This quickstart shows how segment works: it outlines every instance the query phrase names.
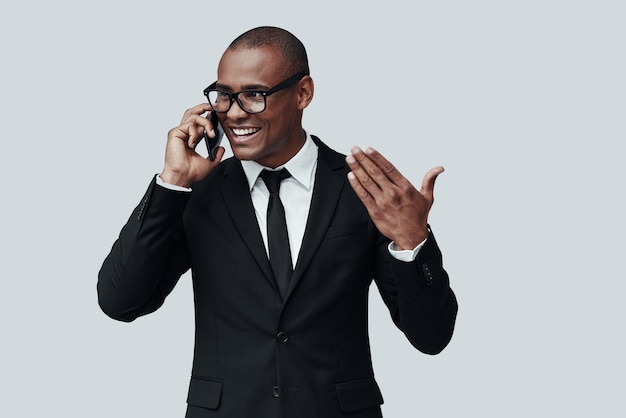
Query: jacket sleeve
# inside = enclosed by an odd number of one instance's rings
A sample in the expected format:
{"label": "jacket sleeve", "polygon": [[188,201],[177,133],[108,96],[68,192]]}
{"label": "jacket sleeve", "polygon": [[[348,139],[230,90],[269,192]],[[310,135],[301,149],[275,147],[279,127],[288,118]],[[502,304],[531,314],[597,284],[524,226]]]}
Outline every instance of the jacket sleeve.
{"label": "jacket sleeve", "polygon": [[126,223],[99,271],[97,285],[98,301],[102,311],[115,320],[129,322],[140,316],[153,312],[162,305],[166,296],[171,292],[181,275],[188,270],[189,266],[187,247],[182,226],[182,217],[191,193],[173,191],[156,185],[153,179],[141,202],[135,209]]}
{"label": "jacket sleeve", "polygon": [[384,301],[390,311],[393,321],[404,333],[414,347],[427,354],[437,354],[445,348],[451,339],[453,333],[458,307],[456,298],[449,284],[449,277],[442,265],[442,254],[431,231],[424,245],[413,262],[403,262],[392,257],[387,250],[388,240],[381,240],[379,251],[375,280]]}

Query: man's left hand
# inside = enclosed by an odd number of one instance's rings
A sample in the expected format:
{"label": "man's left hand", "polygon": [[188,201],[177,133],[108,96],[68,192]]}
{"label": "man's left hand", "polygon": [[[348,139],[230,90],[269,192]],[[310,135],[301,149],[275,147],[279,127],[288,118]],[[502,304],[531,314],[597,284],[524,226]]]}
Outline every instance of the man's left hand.
{"label": "man's left hand", "polygon": [[427,226],[428,216],[434,200],[433,195],[435,179],[444,171],[443,167],[435,167],[426,173],[419,191],[384,157],[377,151],[372,148],[368,148],[364,151],[357,147],[353,147],[345,159],[352,171],[348,175],[348,179],[352,187],[367,209],[371,218],[376,226],[383,235],[395,242],[397,250],[412,250],[429,236]]}

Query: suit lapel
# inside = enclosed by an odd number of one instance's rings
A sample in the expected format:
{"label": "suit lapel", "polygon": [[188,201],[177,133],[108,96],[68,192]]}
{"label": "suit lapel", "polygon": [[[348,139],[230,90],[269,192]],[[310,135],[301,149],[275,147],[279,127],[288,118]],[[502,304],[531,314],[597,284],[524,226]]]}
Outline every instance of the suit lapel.
{"label": "suit lapel", "polygon": [[240,162],[233,158],[233,162],[225,173],[225,179],[221,186],[221,191],[230,215],[235,226],[239,232],[241,237],[267,279],[277,293],[278,290],[267,255],[256,217],[255,212],[250,195],[248,191],[248,184]]}
{"label": "suit lapel", "polygon": [[[341,193],[346,183],[347,166],[344,160],[344,156],[330,149],[317,138],[312,136],[319,149],[318,161],[310,210],[300,251],[291,281],[286,300],[302,277],[322,241],[334,213]],[[266,252],[248,189],[248,184],[240,162],[233,158],[233,163],[225,171],[225,178],[221,186],[221,191],[233,223],[256,262],[266,278],[275,291],[279,293]]]}
{"label": "suit lapel", "polygon": [[312,199],[302,244],[296,265],[291,280],[287,296],[288,297],[301,279],[319,246],[325,234],[334,213],[342,190],[345,184],[346,166],[343,156],[330,149],[317,138],[312,137],[319,148],[318,161]]}

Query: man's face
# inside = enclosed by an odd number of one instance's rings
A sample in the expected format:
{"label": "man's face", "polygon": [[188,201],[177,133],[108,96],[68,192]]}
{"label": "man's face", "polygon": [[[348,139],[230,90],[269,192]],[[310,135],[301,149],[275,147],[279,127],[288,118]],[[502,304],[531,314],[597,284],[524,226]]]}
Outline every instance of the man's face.
{"label": "man's face", "polygon": [[[302,89],[303,82],[310,84],[312,97],[312,82],[309,78],[306,82],[302,80],[292,86],[266,97],[266,108],[262,113],[248,114],[242,110],[235,99],[227,113],[218,114],[220,122],[228,138],[235,157],[241,160],[253,160],[265,166],[273,168],[283,164],[296,154],[304,143],[304,135],[301,125],[302,111],[310,100]],[[217,88],[228,92],[236,92],[247,89],[268,90],[293,74],[285,74],[282,57],[276,49],[271,46],[253,49],[242,48],[234,50],[228,49],[222,57],[218,67]]]}

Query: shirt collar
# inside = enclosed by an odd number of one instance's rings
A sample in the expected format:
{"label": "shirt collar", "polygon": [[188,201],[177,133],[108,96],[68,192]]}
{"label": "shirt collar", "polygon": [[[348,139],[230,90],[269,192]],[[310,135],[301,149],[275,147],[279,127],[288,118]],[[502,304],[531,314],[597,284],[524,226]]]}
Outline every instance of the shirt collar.
{"label": "shirt collar", "polygon": [[[287,168],[292,177],[305,188],[309,191],[313,183],[313,176],[317,162],[318,147],[312,140],[309,135],[305,130],[305,143],[295,156],[294,156],[282,166],[276,168],[276,170],[283,168]],[[241,163],[249,185],[249,189],[252,190],[262,170],[265,169],[274,170],[251,160],[241,161]]]}

